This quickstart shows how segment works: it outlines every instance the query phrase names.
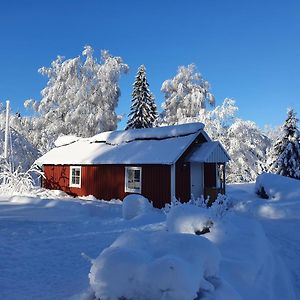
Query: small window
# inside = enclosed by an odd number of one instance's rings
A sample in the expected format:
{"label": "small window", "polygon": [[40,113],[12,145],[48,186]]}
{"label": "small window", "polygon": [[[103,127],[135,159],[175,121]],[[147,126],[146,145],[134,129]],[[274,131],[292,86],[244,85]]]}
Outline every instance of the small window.
{"label": "small window", "polygon": [[81,186],[81,166],[70,166],[70,187],[76,187],[80,188]]}
{"label": "small window", "polygon": [[141,193],[141,184],[142,168],[140,167],[125,167],[125,192],[128,192]]}

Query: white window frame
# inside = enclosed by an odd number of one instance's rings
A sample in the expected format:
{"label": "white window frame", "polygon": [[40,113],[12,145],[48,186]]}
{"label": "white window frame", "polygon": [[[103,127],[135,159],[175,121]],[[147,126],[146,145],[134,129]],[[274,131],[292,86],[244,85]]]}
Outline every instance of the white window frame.
{"label": "white window frame", "polygon": [[[72,187],[81,188],[81,176],[82,178],[81,166],[70,166],[70,171],[69,186]],[[80,184],[73,183],[72,180],[72,170],[78,170],[78,168],[80,172],[79,183]]]}
{"label": "white window frame", "polygon": [[[127,166],[129,167],[125,167],[125,192],[136,193],[137,193],[141,194],[142,190],[142,167]],[[140,171],[139,182],[139,187],[137,188],[132,188],[128,187],[128,170],[138,170]]]}

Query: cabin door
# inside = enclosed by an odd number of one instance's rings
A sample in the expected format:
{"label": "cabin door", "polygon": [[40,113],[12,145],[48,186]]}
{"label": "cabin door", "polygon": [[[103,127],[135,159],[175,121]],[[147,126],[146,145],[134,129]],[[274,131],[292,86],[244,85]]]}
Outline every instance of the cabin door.
{"label": "cabin door", "polygon": [[203,179],[203,163],[197,163],[193,162],[190,164],[191,172],[191,198],[192,196],[196,199],[200,197],[204,194],[203,185],[204,180]]}

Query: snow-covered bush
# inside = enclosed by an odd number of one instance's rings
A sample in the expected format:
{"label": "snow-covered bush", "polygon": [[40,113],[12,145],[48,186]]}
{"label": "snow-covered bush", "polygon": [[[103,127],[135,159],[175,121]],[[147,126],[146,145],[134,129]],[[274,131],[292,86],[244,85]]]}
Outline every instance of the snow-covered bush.
{"label": "snow-covered bush", "polygon": [[91,287],[95,294],[95,298],[103,300],[114,299],[145,299],[154,300],[158,299],[171,300],[190,300],[199,298],[205,296],[212,296],[215,291],[222,285],[222,280],[219,276],[219,270],[220,254],[217,248],[208,240],[204,238],[192,235],[162,232],[147,233],[143,232],[130,232],[122,235],[109,247],[104,250],[94,261],[89,275]]}
{"label": "snow-covered bush", "polygon": [[279,200],[283,199],[290,200],[300,200],[300,185],[299,180],[290,178],[283,176],[275,174],[267,173],[263,173],[257,177],[255,185],[255,192],[261,197],[267,199]]}
{"label": "snow-covered bush", "polygon": [[139,194],[131,194],[126,196],[123,200],[122,210],[122,214],[124,219],[131,219],[144,214],[148,212],[153,209],[153,207],[149,200],[143,196]]}
{"label": "snow-covered bush", "polygon": [[217,199],[213,202],[209,208],[209,210],[212,216],[213,216],[220,219],[224,217],[229,210],[233,207],[233,203],[231,199],[227,195],[219,194],[218,195]]}
{"label": "snow-covered bush", "polygon": [[19,166],[14,172],[11,167],[4,163],[1,165],[0,178],[0,195],[7,195],[20,194],[30,192],[33,188],[35,183],[32,175],[35,174],[43,175],[41,171],[37,167],[33,165],[30,169],[24,172],[22,170]]}
{"label": "snow-covered bush", "polygon": [[171,202],[166,204],[164,208],[163,207],[163,211],[167,214],[174,208],[178,206],[187,205],[192,205],[200,207],[207,208],[207,201],[203,196],[199,198],[192,197],[188,202],[182,202],[177,199],[178,198],[173,198]]}
{"label": "snow-covered bush", "polygon": [[181,233],[202,234],[209,232],[212,226],[213,226],[213,222],[208,209],[199,206],[189,205],[184,204],[175,206],[171,209],[167,215],[167,227],[168,231],[173,232]]}
{"label": "snow-covered bush", "polygon": [[203,198],[193,199],[186,203],[182,203],[176,200],[172,201],[165,210],[167,217],[167,228],[170,232],[185,233],[189,233],[199,235],[205,234],[215,230],[217,230],[218,225],[222,219],[228,211],[232,205],[231,200],[225,195],[219,194],[217,198],[210,207],[207,205],[208,201]]}

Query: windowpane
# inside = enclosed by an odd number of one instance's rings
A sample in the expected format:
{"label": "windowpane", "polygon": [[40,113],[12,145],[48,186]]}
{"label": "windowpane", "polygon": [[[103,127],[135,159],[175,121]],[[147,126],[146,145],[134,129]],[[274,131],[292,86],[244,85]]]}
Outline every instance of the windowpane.
{"label": "windowpane", "polygon": [[125,191],[130,192],[140,192],[141,188],[141,169],[136,167],[128,167],[124,170],[126,170],[126,178],[125,187]]}
{"label": "windowpane", "polygon": [[139,182],[140,180],[140,170],[134,170],[134,180]]}
{"label": "windowpane", "polygon": [[70,177],[70,185],[76,187],[80,187],[81,183],[81,168],[79,167],[70,167],[71,174]]}
{"label": "windowpane", "polygon": [[128,169],[128,182],[133,182],[134,180],[134,170]]}

